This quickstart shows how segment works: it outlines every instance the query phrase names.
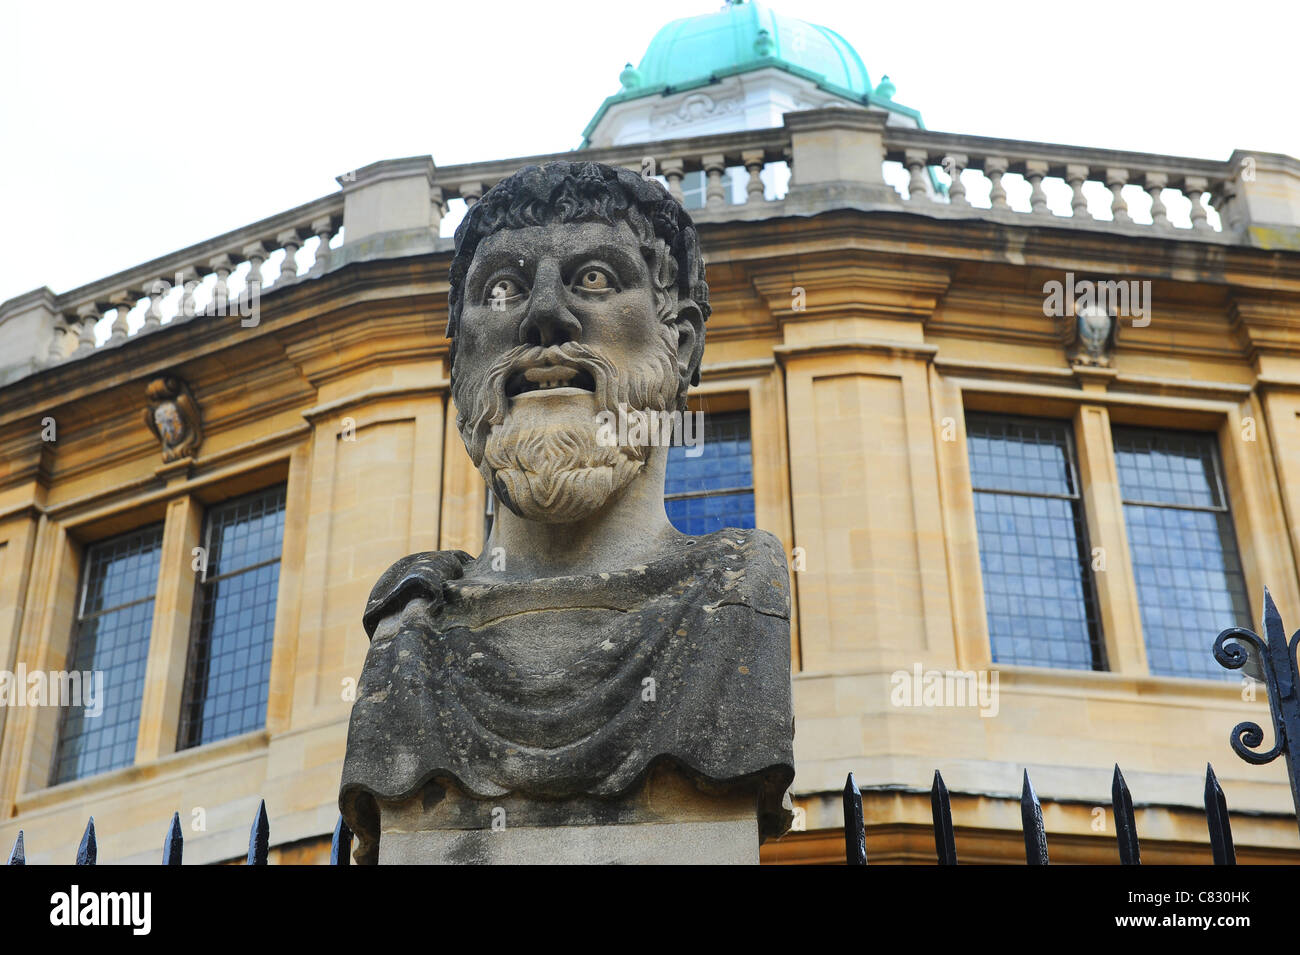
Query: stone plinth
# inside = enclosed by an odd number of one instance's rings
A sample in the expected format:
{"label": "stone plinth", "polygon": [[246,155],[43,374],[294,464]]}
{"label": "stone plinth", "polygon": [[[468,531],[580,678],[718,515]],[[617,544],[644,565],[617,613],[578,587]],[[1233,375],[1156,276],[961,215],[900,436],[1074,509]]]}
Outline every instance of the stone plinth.
{"label": "stone plinth", "polygon": [[421,795],[402,802],[379,801],[380,827],[379,864],[758,864],[759,854],[757,786],[737,786],[718,793],[705,792],[675,769],[660,766],[635,791],[619,799],[577,798],[550,801],[510,796],[489,800],[473,799],[454,786],[430,784]]}

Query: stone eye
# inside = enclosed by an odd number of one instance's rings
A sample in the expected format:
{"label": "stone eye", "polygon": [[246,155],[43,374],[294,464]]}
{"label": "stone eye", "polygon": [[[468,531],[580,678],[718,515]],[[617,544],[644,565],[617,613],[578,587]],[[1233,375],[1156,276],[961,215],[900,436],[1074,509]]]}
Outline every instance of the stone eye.
{"label": "stone eye", "polygon": [[585,268],[579,274],[578,284],[581,290],[595,292],[606,291],[611,289],[608,275],[602,270],[594,268]]}
{"label": "stone eye", "polygon": [[500,307],[506,302],[519,296],[522,292],[518,283],[511,278],[499,278],[490,285],[487,297],[489,304],[495,307]]}

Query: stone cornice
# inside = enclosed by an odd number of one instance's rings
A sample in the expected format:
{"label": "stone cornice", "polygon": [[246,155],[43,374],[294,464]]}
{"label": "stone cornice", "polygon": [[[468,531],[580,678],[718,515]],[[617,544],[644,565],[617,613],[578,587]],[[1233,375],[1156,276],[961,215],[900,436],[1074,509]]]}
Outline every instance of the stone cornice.
{"label": "stone cornice", "polygon": [[936,345],[885,340],[851,338],[820,341],[797,344],[776,345],[773,350],[778,360],[784,363],[791,359],[834,354],[868,353],[913,359],[919,359],[928,362],[933,361],[939,350]]}
{"label": "stone cornice", "polygon": [[344,409],[370,403],[403,399],[432,397],[449,392],[450,380],[442,379],[419,387],[399,386],[377,387],[319,404],[302,411],[303,418],[314,424],[321,419],[328,417]]}
{"label": "stone cornice", "polygon": [[[751,278],[752,285],[779,323],[856,315],[914,320],[929,318],[952,279],[949,272],[924,261],[904,262],[859,251],[819,259],[816,266],[796,263],[785,269],[756,271]],[[803,290],[802,308],[797,308],[795,288]]]}
{"label": "stone cornice", "polygon": [[1089,272],[1121,278],[1145,278],[1270,291],[1284,288],[1300,295],[1300,254],[1210,243],[1187,242],[1177,233],[1116,234],[1113,230],[1090,230],[1064,225],[1072,220],[1011,214],[1004,221],[956,213],[941,219],[893,207],[879,210],[829,209],[816,215],[765,220],[782,230],[798,230],[798,243],[787,233],[758,231],[752,222],[701,222],[701,233],[711,261],[720,255],[730,262],[772,257],[773,246],[788,254],[794,246],[802,258],[829,250],[866,249],[875,254],[891,254],[951,270],[953,261],[974,265],[997,263],[1056,271]]}
{"label": "stone cornice", "polygon": [[[259,325],[244,329],[239,318],[199,317],[182,322],[171,322],[146,335],[131,337],[122,346],[98,348],[93,355],[55,365],[0,389],[0,430],[9,427],[16,418],[88,401],[121,385],[145,380],[210,356],[232,356],[247,344],[278,339],[286,352],[297,347],[299,355],[326,354],[339,343],[375,339],[376,327],[371,320],[392,321],[391,331],[400,338],[426,323],[440,334],[431,349],[446,348],[441,336],[446,282],[434,281],[412,285],[412,278],[429,269],[427,258],[422,266],[416,259],[358,263],[316,279],[263,294]],[[412,308],[411,295],[422,296],[424,309]]]}
{"label": "stone cornice", "polygon": [[1290,295],[1279,293],[1256,293],[1238,290],[1231,298],[1228,308],[1232,331],[1236,334],[1252,358],[1261,353],[1277,353],[1300,358],[1300,294]]}
{"label": "stone cornice", "polygon": [[248,471],[287,459],[292,447],[309,436],[311,427],[305,422],[233,447],[221,450],[198,459],[189,460],[181,483],[166,483],[155,470],[134,480],[98,490],[80,497],[41,507],[40,512],[62,521],[97,510],[111,509],[118,500],[129,500],[131,508],[139,508],[183,494],[195,488],[219,482],[231,473]]}
{"label": "stone cornice", "polygon": [[[1176,397],[1216,401],[1239,402],[1249,397],[1255,387],[1247,383],[1221,382],[1125,374],[1116,369],[988,362],[949,358],[940,356],[934,362],[936,369],[947,377],[964,382],[973,387],[975,382],[988,383],[1004,382],[1022,386],[1047,388],[1055,395],[1061,394],[1061,388],[1074,388],[1076,383],[1088,380],[1108,383],[1111,397],[1122,403],[1125,396]],[[1079,390],[1073,392],[1077,399],[1083,392]]]}
{"label": "stone cornice", "polygon": [[387,180],[424,175],[431,186],[434,182],[436,169],[432,156],[425,155],[378,161],[337,177],[336,181],[340,184],[344,195],[364,186]]}

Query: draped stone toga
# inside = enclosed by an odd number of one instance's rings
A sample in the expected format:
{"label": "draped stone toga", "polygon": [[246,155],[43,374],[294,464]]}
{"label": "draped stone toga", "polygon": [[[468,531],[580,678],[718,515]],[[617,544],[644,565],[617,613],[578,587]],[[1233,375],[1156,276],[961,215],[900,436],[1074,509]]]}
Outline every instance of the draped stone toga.
{"label": "draped stone toga", "polygon": [[701,785],[750,785],[758,791],[760,833],[777,836],[787,828],[791,812],[785,794],[793,778],[791,691],[789,664],[789,576],[781,543],[766,531],[727,529],[699,538],[679,540],[650,564],[592,575],[475,583],[460,579],[470,556],[460,551],[425,552],[404,557],[382,575],[371,594],[362,622],[371,641],[351,717],[339,805],[359,841],[358,860],[372,863],[378,857],[377,799],[404,801],[433,780],[451,781],[473,797],[494,798],[511,792],[549,798],[622,795],[634,789],[657,764],[668,762]]}

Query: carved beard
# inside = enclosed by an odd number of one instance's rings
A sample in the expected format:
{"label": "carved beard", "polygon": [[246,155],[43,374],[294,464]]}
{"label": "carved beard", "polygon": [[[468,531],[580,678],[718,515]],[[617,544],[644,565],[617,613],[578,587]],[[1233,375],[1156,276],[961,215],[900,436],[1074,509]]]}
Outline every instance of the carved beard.
{"label": "carved beard", "polygon": [[[521,518],[546,523],[568,523],[584,519],[625,489],[643,469],[649,447],[605,446],[598,441],[600,411],[616,414],[620,403],[630,409],[668,411],[679,406],[679,387],[674,342],[664,335],[664,347],[629,368],[618,368],[598,350],[572,341],[556,346],[520,346],[506,353],[490,368],[477,387],[461,379],[453,387],[453,397],[459,410],[458,426],[472,460],[502,502]],[[507,380],[524,369],[551,365],[572,367],[588,373],[594,383],[594,401],[589,413],[574,405],[571,413],[549,416],[531,402],[512,405],[506,394]]]}

